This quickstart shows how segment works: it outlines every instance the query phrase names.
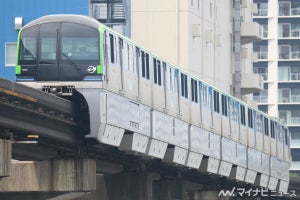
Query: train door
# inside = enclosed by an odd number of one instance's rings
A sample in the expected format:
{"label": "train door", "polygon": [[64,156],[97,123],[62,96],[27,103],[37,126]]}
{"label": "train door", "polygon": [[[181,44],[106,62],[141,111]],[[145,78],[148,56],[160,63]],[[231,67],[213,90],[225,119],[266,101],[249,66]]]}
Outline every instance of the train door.
{"label": "train door", "polygon": [[[119,54],[119,58],[123,58],[125,53],[124,50],[123,45],[123,41],[124,40],[120,39],[118,41],[116,36],[107,31],[105,31],[104,36],[104,61],[106,80],[106,88],[111,91],[115,93],[119,94],[120,91],[124,91],[123,90],[122,80],[123,82],[122,68],[127,64],[125,63],[124,63],[123,59],[117,60],[117,55]],[[121,56],[120,55],[123,55],[123,57]],[[119,48],[116,47],[118,46]]]}
{"label": "train door", "polygon": [[239,129],[240,127],[239,134],[240,132],[239,136],[240,142],[245,145],[247,145],[247,135],[246,118],[246,109],[244,105],[240,104],[240,125]]}
{"label": "train door", "polygon": [[227,96],[224,94],[221,95],[222,109],[222,135],[225,137],[230,138],[230,124],[229,115],[228,100],[228,96]]}
{"label": "train door", "polygon": [[266,154],[270,154],[270,136],[269,119],[265,116],[264,115],[263,120],[264,127],[263,132],[264,132],[263,137],[264,138],[263,141],[264,145],[263,143],[264,148],[263,146],[263,150]]}
{"label": "train door", "polygon": [[60,55],[56,52],[59,52],[59,35],[60,23],[56,22],[57,23],[50,23],[42,24],[40,27],[40,42],[39,55],[37,71],[38,76],[37,81],[59,81],[59,67],[60,63],[58,62],[60,58]]}
{"label": "train door", "polygon": [[141,100],[144,104],[150,106],[152,105],[151,90],[151,83],[152,85],[151,79],[150,68],[149,57],[149,53],[144,51],[145,50],[141,50],[140,53],[140,62],[139,66],[140,66],[139,74],[140,78],[139,85],[139,92]]}
{"label": "train door", "polygon": [[215,133],[220,134],[221,134],[221,122],[220,105],[220,93],[218,91],[214,90],[213,90],[213,99],[212,97],[213,101],[213,128],[215,132]]}
{"label": "train door", "polygon": [[191,88],[191,101],[190,106],[191,124],[196,125],[194,126],[199,126],[201,121],[201,110],[200,103],[199,88],[199,84],[197,80],[193,78],[191,78],[191,84],[190,82]]}
{"label": "train door", "polygon": [[133,44],[127,43],[129,42],[124,42],[123,48],[125,48],[125,54],[123,54],[123,62],[124,64],[122,68],[123,82],[123,90],[125,94],[125,96],[132,99],[136,99],[138,95],[138,72],[136,60],[136,56],[138,56],[138,52]]}
{"label": "train door", "polygon": [[231,138],[235,141],[238,141],[239,137],[239,120],[238,116],[239,112],[239,103],[234,100],[235,99],[229,98],[229,107],[230,121],[231,135],[230,133]]}
{"label": "train door", "polygon": [[153,77],[152,92],[152,97],[153,107],[158,110],[162,112],[163,112],[164,107],[165,105],[165,101],[164,97],[165,97],[164,91],[164,87],[163,83],[164,83],[162,72],[163,72],[162,67],[163,69],[161,60],[157,59],[158,58],[153,57],[152,61],[153,67]]}
{"label": "train door", "polygon": [[180,72],[180,78],[179,76],[180,82],[180,99],[179,97],[180,111],[181,119],[187,122],[191,121],[190,120],[189,117],[189,97],[189,92],[188,88],[189,88],[188,84],[189,82],[189,78],[187,74]]}
{"label": "train door", "polygon": [[207,85],[204,83],[200,83],[201,99],[202,116],[202,125],[205,129],[210,131],[212,128],[212,92],[212,88]]}
{"label": "train door", "polygon": [[278,123],[272,120],[270,120],[270,136],[271,134],[270,143],[270,148],[271,156],[276,157],[277,154],[276,149],[276,139],[278,130],[277,127],[278,125],[276,124]]}
{"label": "train door", "polygon": [[248,108],[247,116],[248,126],[247,130],[248,138],[248,146],[252,148],[255,148],[255,144],[256,140],[254,128],[255,128],[255,122],[254,124],[255,115],[255,111],[250,108]]}
{"label": "train door", "polygon": [[175,69],[170,66],[167,63],[164,67],[165,85],[165,99],[166,97],[165,103],[165,107],[167,111],[170,115],[175,116],[177,115],[178,107],[178,96],[176,88],[177,83],[175,80]]}
{"label": "train door", "polygon": [[256,145],[256,149],[260,151],[264,150],[263,149],[263,118],[262,114],[261,114],[257,112],[255,112],[255,131]]}
{"label": "train door", "polygon": [[283,150],[284,134],[284,127],[278,124],[278,128],[277,141],[277,158],[282,160],[283,158]]}

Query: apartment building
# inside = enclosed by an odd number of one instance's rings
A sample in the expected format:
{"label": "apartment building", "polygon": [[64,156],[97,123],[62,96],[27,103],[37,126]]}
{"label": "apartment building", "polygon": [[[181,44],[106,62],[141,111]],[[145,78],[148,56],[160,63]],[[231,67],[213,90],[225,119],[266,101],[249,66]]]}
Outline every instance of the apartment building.
{"label": "apartment building", "polygon": [[255,94],[254,98],[258,103],[258,108],[285,121],[289,127],[291,134],[291,152],[293,162],[290,169],[292,173],[299,173],[300,167],[300,0],[253,0],[257,5],[257,13],[253,15],[253,21],[257,22],[264,27],[263,40],[255,43],[252,50],[257,53],[257,61],[253,66],[254,72],[264,77],[264,90]]}

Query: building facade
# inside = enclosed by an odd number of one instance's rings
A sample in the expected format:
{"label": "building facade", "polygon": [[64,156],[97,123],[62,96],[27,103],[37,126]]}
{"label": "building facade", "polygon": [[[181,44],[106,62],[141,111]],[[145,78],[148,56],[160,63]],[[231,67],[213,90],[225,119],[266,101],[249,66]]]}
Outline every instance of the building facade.
{"label": "building facade", "polygon": [[264,111],[285,121],[289,127],[291,134],[291,152],[293,162],[290,169],[292,173],[299,173],[300,167],[300,0],[255,0],[259,11],[253,16],[253,20],[261,24],[264,28],[264,40],[254,44],[253,49],[257,54],[258,61],[252,66],[255,73],[260,74],[264,77],[264,90],[255,94],[254,98],[259,104],[259,108]]}
{"label": "building facade", "polygon": [[248,0],[244,1],[238,0],[225,1],[221,0],[190,0],[186,1],[174,0],[167,0],[163,1],[157,0],[132,0],[132,10],[131,14],[132,26],[132,39],[143,45],[147,48],[173,63],[194,74],[211,84],[226,92],[230,93],[240,98],[244,95],[262,88],[260,77],[254,74],[252,70],[252,42],[261,39],[262,35],[260,27],[257,23],[253,23],[251,18],[253,9],[253,5],[252,0]]}

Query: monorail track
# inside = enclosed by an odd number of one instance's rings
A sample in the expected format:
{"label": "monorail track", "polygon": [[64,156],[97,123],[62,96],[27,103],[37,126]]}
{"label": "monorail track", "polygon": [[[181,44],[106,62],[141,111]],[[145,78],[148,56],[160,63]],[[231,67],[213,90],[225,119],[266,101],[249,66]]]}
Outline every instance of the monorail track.
{"label": "monorail track", "polygon": [[[21,138],[28,135],[37,135],[37,136],[68,143],[75,144],[80,143],[83,137],[80,132],[75,119],[77,114],[71,101],[49,94],[37,90],[26,86],[3,79],[0,79],[0,127],[14,131],[14,137]],[[8,137],[4,132],[1,137]]]}

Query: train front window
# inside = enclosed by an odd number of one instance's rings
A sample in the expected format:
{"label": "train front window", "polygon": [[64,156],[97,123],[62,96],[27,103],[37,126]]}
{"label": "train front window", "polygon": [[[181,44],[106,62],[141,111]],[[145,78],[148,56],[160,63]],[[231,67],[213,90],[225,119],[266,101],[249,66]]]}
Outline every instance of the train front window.
{"label": "train front window", "polygon": [[40,28],[40,53],[41,54],[40,56],[39,63],[44,64],[54,64],[56,61],[57,43],[59,27],[59,23],[45,23],[47,24],[42,24]]}
{"label": "train front window", "polygon": [[61,34],[61,53],[66,56],[61,56],[62,61],[70,59],[75,62],[84,61],[94,61],[99,62],[99,32],[96,30],[82,25],[71,23],[62,23]]}
{"label": "train front window", "polygon": [[18,63],[22,65],[31,65],[36,64],[37,52],[37,44],[38,30],[37,26],[34,26],[24,30],[21,32],[20,41],[19,58],[18,56],[19,61]]}

